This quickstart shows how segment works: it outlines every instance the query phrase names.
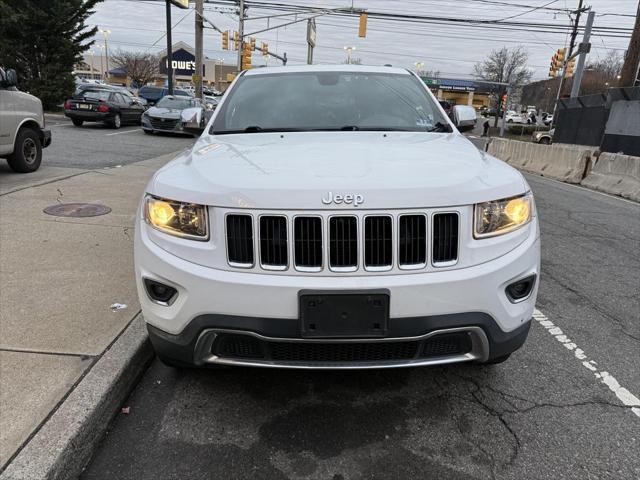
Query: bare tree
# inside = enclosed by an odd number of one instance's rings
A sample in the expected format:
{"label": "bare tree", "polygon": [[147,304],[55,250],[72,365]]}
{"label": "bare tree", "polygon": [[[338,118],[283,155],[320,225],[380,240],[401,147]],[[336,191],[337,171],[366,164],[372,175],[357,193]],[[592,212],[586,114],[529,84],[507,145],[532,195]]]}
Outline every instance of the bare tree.
{"label": "bare tree", "polygon": [[155,78],[159,72],[159,56],[146,52],[133,52],[120,50],[111,56],[112,61],[119,67],[122,68],[135,86],[140,87],[146,84]]}
{"label": "bare tree", "polygon": [[[484,60],[474,65],[473,73],[475,77],[489,82],[508,83],[512,85],[521,85],[529,81],[533,72],[526,67],[528,59],[528,53],[521,45],[512,49],[504,47],[498,50],[493,50],[489,56]],[[499,106],[499,100],[506,92],[507,88],[503,85],[495,85],[490,89],[493,105]],[[494,126],[497,126],[498,120],[498,114],[494,121]]]}
{"label": "bare tree", "polygon": [[623,56],[618,52],[611,49],[604,58],[598,59],[597,61],[587,64],[581,84],[580,94],[585,95],[603,92],[610,86],[616,85],[623,66]]}

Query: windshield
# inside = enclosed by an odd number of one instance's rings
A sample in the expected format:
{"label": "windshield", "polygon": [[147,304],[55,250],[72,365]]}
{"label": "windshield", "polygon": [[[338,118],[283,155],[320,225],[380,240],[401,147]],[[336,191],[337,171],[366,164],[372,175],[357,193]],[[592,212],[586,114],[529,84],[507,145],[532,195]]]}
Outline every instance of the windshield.
{"label": "windshield", "polygon": [[100,91],[84,91],[82,96],[86,99],[100,100],[104,101],[108,101],[111,93],[110,91],[102,90]]}
{"label": "windshield", "polygon": [[449,126],[419,80],[408,74],[357,72],[313,72],[287,73],[251,75],[240,77],[222,107],[212,126],[212,134],[269,131],[360,130],[445,131],[451,131]]}
{"label": "windshield", "polygon": [[185,109],[194,106],[193,102],[188,99],[180,99],[167,97],[163,97],[161,100],[156,103],[156,107],[172,109]]}

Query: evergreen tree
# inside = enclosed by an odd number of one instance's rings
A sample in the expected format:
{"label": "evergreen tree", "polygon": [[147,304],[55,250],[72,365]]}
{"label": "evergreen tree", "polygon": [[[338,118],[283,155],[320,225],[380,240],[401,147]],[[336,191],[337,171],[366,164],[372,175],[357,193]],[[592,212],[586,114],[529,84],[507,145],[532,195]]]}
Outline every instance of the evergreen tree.
{"label": "evergreen tree", "polygon": [[40,98],[46,110],[54,107],[66,99],[74,91],[74,79],[72,73],[75,64],[82,59],[82,53],[89,49],[93,41],[91,40],[97,31],[97,27],[87,28],[85,24],[86,19],[93,13],[93,7],[102,0],[22,0],[18,1],[0,0],[0,64],[6,68],[14,68],[18,75],[19,88]]}

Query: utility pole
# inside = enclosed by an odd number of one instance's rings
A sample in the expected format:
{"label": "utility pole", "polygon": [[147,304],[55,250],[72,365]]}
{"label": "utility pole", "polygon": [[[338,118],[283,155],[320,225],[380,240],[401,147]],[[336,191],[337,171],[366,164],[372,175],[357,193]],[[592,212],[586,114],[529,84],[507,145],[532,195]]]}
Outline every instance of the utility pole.
{"label": "utility pole", "polygon": [[639,2],[635,24],[626,54],[624,63],[622,68],[618,85],[621,87],[629,87],[634,86],[639,77],[640,61],[640,4]]}
{"label": "utility pole", "polygon": [[568,64],[568,58],[573,54],[573,50],[575,45],[575,41],[578,33],[578,29],[580,17],[583,10],[583,0],[579,0],[578,8],[572,13],[576,13],[576,18],[574,23],[568,52],[565,56],[563,65],[562,74],[560,78],[559,86],[554,107],[553,114],[555,120],[555,114],[559,100],[560,99],[565,77],[567,62]]}
{"label": "utility pole", "polygon": [[[595,15],[595,11],[590,11],[588,15],[587,21],[582,42],[579,47],[579,56],[575,73],[573,77],[572,89],[570,96],[572,98],[576,98],[579,94],[583,71],[589,46],[590,35]],[[570,58],[567,58],[567,62],[569,62]]]}
{"label": "utility pole", "polygon": [[166,27],[167,49],[167,54],[166,58],[167,62],[168,93],[169,95],[173,95],[173,86],[172,47],[171,24],[171,5],[170,0],[166,0]]}
{"label": "utility pole", "polygon": [[192,76],[195,84],[195,97],[201,99],[203,98],[203,34],[204,29],[203,18],[203,8],[204,0],[196,0],[195,9],[196,9],[195,22],[195,74]]}
{"label": "utility pole", "polygon": [[245,19],[244,0],[239,0],[239,25],[238,32],[239,36],[238,53],[237,63],[238,73],[242,72],[242,57],[244,46],[244,23]]}
{"label": "utility pole", "polygon": [[313,62],[313,50],[316,44],[316,24],[314,18],[310,18],[307,22],[307,42],[308,46],[307,57],[307,64],[311,65]]}

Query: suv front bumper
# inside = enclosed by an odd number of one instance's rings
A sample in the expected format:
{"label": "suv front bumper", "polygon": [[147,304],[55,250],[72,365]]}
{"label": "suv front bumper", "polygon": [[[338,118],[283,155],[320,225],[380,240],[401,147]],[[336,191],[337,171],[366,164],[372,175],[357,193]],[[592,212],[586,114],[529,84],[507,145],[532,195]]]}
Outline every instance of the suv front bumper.
{"label": "suv front bumper", "polygon": [[[286,367],[293,368],[377,368],[491,360],[511,353],[523,344],[528,333],[537,293],[537,280],[530,295],[517,303],[510,302],[505,293],[506,285],[531,275],[539,276],[539,239],[537,229],[519,246],[497,259],[472,267],[442,271],[399,275],[353,276],[277,275],[220,270],[191,263],[167,252],[150,240],[143,222],[136,230],[136,276],[141,306],[154,347],[161,357],[180,364],[204,366],[214,364]],[[384,338],[316,339],[301,338],[298,296],[301,290],[370,290],[385,288],[390,292],[390,310],[388,332]],[[468,337],[467,347],[440,356],[424,355],[429,343],[450,334]],[[161,282],[178,290],[175,300],[164,305],[152,302],[142,282],[146,278]],[[222,338],[233,345],[235,354],[220,355]],[[399,357],[394,357],[396,349],[404,349]]]}

